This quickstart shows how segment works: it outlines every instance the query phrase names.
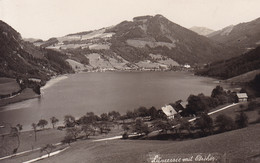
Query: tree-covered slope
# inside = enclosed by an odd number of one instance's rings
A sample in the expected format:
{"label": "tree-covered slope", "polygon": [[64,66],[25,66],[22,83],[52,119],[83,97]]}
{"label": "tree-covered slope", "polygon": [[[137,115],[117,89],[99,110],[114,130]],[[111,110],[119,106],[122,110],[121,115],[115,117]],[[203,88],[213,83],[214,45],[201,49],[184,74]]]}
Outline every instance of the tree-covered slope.
{"label": "tree-covered slope", "polygon": [[237,57],[232,58],[227,60],[224,60],[207,65],[204,69],[198,71],[197,74],[220,78],[223,79],[227,79],[236,76],[255,70],[260,69],[260,46],[244,54]]}
{"label": "tree-covered slope", "polygon": [[71,68],[67,62],[65,62],[66,56],[59,52],[55,52],[55,51],[37,47],[32,44],[28,42],[23,41],[19,33],[10,26],[4,22],[0,20],[0,77],[6,76],[4,77],[23,78],[40,78],[46,80],[51,76],[64,73],[72,72]]}
{"label": "tree-covered slope", "polygon": [[260,43],[260,18],[259,18],[252,21],[235,25],[232,25],[222,29],[222,30],[217,31],[210,34],[209,37],[211,39],[229,46],[231,46],[238,50],[241,54],[249,50],[257,47]]}

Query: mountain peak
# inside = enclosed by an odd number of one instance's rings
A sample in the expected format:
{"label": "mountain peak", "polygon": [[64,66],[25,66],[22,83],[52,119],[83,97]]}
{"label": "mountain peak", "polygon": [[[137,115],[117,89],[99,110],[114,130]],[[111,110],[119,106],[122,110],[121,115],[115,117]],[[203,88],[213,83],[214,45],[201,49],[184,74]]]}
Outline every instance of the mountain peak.
{"label": "mountain peak", "polygon": [[134,22],[143,21],[147,21],[147,20],[152,18],[154,16],[147,15],[146,16],[142,16],[134,17],[133,20]]}
{"label": "mountain peak", "polygon": [[[6,23],[0,20],[0,35],[4,35],[9,38],[12,39],[20,40],[21,39],[21,35],[19,33]],[[10,36],[7,36],[8,35]]]}
{"label": "mountain peak", "polygon": [[148,15],[142,16],[138,16],[133,18],[133,22],[145,22],[151,19],[164,19],[169,20],[167,19],[162,15],[158,14],[154,16]]}

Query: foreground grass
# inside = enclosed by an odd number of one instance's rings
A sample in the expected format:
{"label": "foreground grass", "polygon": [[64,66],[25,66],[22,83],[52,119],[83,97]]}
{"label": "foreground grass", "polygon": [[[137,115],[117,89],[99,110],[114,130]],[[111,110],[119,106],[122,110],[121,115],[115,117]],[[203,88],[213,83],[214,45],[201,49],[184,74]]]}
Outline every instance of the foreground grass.
{"label": "foreground grass", "polygon": [[[231,162],[237,163],[242,162],[260,162],[260,141],[260,124],[256,124],[246,128],[224,133],[193,140],[179,141],[134,140],[118,140],[99,142],[83,141],[79,141],[73,144],[69,149],[64,152],[60,154],[41,161],[39,162],[60,162],[62,159],[62,162],[86,162],[90,163],[103,162],[107,163],[124,162],[134,163],[143,162],[150,162],[147,160],[149,152],[154,152],[162,154],[181,154],[204,153],[215,153],[226,154],[227,159]],[[19,162],[19,158],[10,160],[8,161],[12,162]]]}
{"label": "foreground grass", "polygon": [[[47,144],[53,144],[61,142],[63,139],[65,135],[65,131],[62,131],[54,129],[47,129],[45,130],[37,131],[36,136],[37,134],[37,141],[34,140],[34,132],[32,131],[21,132],[20,135],[20,146],[17,152],[17,153],[30,150],[40,148],[38,147],[42,147]],[[3,140],[2,138],[0,141],[0,157],[1,157],[12,154],[12,150],[16,147],[17,147],[17,138],[8,136],[5,136]],[[5,150],[2,149],[4,148]]]}

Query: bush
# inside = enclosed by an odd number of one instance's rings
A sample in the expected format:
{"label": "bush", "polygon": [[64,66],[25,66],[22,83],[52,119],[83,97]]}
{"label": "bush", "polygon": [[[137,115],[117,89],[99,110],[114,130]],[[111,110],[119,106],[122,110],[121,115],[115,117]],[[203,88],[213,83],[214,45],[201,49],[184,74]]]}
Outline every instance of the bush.
{"label": "bush", "polygon": [[150,131],[149,132],[149,128],[148,125],[144,123],[141,119],[137,119],[133,127],[134,132],[137,132],[139,134],[143,134],[143,133],[147,135]]}
{"label": "bush", "polygon": [[243,128],[248,126],[248,119],[247,115],[243,112],[240,112],[240,114],[236,115],[235,122],[238,128]]}
{"label": "bush", "polygon": [[215,107],[215,102],[213,98],[206,96],[204,94],[200,94],[196,96],[195,95],[191,95],[189,96],[187,101],[188,101],[187,107],[186,109],[188,112],[188,114],[193,114],[198,115],[200,113],[204,112],[208,112],[210,108]]}
{"label": "bush", "polygon": [[157,120],[153,122],[154,127],[158,130],[161,130],[162,133],[166,133],[167,135],[167,131],[172,129],[172,126],[170,122],[168,121],[161,120]]}
{"label": "bush", "polygon": [[62,143],[66,144],[70,144],[69,145],[74,141],[75,141],[72,135],[66,135],[62,141]]}
{"label": "bush", "polygon": [[191,134],[191,124],[187,119],[181,118],[180,121],[180,130],[186,130],[190,133],[188,134]]}
{"label": "bush", "polygon": [[218,131],[221,132],[229,131],[235,129],[235,124],[232,118],[230,118],[230,117],[223,114],[221,114],[217,116],[215,121],[217,128],[218,126]]}
{"label": "bush", "polygon": [[197,119],[195,123],[196,127],[198,127],[202,131],[204,135],[209,132],[212,133],[213,129],[213,121],[211,117],[205,113],[202,113],[200,117],[200,118]]}
{"label": "bush", "polygon": [[122,127],[123,130],[127,132],[131,129],[130,128],[127,124],[123,124]]}
{"label": "bush", "polygon": [[69,127],[71,128],[67,128],[66,131],[66,136],[70,138],[71,138],[76,141],[79,134],[80,134],[81,130],[80,128],[76,127]]}
{"label": "bush", "polygon": [[126,132],[122,135],[122,139],[128,139],[128,133]]}
{"label": "bush", "polygon": [[248,105],[247,111],[252,111],[259,107],[259,105],[257,101],[251,101]]}

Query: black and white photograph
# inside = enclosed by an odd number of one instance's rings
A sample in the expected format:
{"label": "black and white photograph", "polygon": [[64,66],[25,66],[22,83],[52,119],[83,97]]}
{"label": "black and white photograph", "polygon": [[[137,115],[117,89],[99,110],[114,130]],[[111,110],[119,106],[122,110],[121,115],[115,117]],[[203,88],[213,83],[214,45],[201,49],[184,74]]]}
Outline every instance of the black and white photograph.
{"label": "black and white photograph", "polygon": [[0,0],[0,163],[202,163],[260,163],[260,0],[255,0]]}

